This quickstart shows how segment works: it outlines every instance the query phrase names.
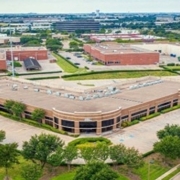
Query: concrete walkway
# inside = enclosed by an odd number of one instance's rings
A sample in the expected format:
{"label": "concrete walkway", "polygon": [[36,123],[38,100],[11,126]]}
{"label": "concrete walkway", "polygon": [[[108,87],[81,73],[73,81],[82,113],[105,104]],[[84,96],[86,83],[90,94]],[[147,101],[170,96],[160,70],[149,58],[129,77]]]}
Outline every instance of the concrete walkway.
{"label": "concrete walkway", "polygon": [[[170,174],[174,171],[179,167],[180,167],[180,164],[178,164],[178,165],[174,167],[168,171],[158,178],[155,180],[161,180]],[[180,178],[179,174],[178,177],[175,179],[174,178],[174,177],[170,179],[172,180],[179,180]],[[177,178],[178,178],[179,179],[177,179]]]}

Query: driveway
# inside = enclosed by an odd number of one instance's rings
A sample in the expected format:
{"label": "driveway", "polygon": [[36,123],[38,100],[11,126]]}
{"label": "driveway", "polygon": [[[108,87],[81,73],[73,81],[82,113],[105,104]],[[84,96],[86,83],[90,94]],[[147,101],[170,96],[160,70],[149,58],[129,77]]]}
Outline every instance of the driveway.
{"label": "driveway", "polygon": [[35,127],[22,123],[12,120],[9,119],[2,116],[0,116],[0,130],[4,130],[6,133],[6,139],[2,142],[4,143],[8,143],[17,142],[19,146],[19,149],[21,149],[24,141],[28,141],[31,137],[32,136],[36,134],[38,135],[42,133],[55,135],[62,139],[65,143],[66,144],[74,139],[73,137],[63,135],[46,130],[44,130],[40,128]]}

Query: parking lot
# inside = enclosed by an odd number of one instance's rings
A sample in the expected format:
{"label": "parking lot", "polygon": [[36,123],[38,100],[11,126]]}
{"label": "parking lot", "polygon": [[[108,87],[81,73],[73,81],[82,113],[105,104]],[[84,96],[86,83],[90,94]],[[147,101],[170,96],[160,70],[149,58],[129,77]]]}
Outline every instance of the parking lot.
{"label": "parking lot", "polygon": [[165,114],[163,114],[157,117],[152,119],[153,120],[148,120],[144,122],[142,122],[136,125],[123,129],[119,132],[116,134],[108,135],[107,137],[114,143],[112,144],[117,144],[121,143],[128,147],[134,147],[140,151],[142,153],[148,152],[149,151],[153,149],[153,144],[158,141],[158,139],[156,135],[156,132],[164,128],[168,123],[171,124],[179,124],[180,126],[180,110],[178,110]]}

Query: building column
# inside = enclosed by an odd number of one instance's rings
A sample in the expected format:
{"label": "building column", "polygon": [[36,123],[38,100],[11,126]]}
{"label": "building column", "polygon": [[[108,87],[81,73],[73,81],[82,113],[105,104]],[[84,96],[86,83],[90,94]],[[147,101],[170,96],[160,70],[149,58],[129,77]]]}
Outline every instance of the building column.
{"label": "building column", "polygon": [[173,107],[173,100],[171,100],[170,108],[171,107]]}
{"label": "building column", "polygon": [[96,134],[99,135],[102,133],[102,125],[101,121],[97,121],[97,123]]}
{"label": "building column", "polygon": [[118,128],[116,127],[117,125],[117,117],[114,118],[113,131],[114,131]]}
{"label": "building column", "polygon": [[75,134],[79,135],[80,133],[79,125],[79,121],[74,121],[74,126],[75,124],[74,129],[74,134]]}

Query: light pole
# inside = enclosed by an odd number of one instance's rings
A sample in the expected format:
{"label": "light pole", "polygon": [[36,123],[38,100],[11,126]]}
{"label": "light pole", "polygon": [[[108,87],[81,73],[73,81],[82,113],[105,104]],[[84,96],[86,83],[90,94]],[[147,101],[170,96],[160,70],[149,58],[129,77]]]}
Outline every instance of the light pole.
{"label": "light pole", "polygon": [[9,26],[10,34],[10,45],[11,57],[12,71],[12,76],[14,77],[15,76],[14,67],[14,60],[12,48],[12,38],[11,29]]}

